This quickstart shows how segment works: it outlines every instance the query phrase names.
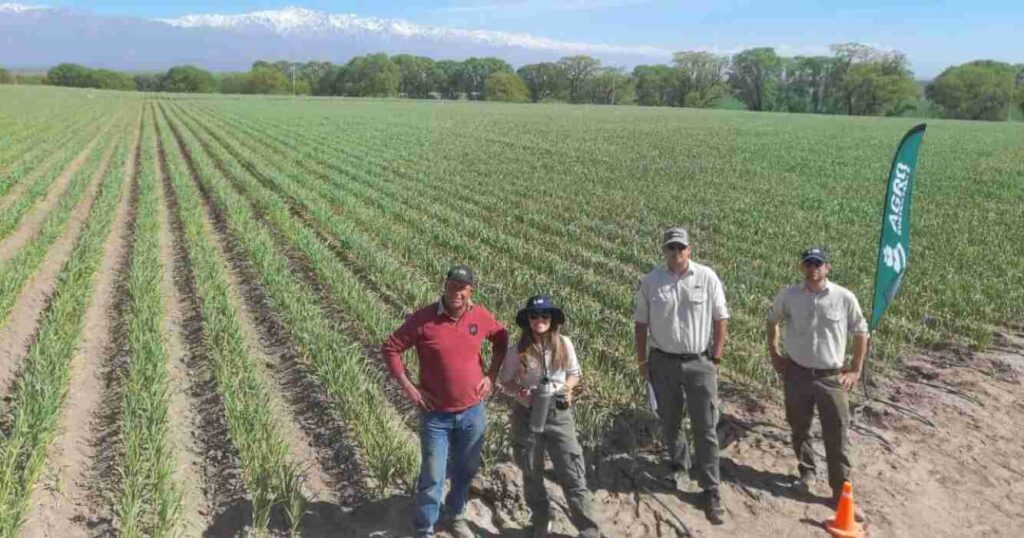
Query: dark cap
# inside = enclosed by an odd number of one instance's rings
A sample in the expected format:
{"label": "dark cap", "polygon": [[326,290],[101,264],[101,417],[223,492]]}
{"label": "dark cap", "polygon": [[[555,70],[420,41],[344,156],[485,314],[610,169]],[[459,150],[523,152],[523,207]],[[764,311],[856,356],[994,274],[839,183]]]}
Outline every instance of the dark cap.
{"label": "dark cap", "polygon": [[458,282],[475,286],[476,282],[475,276],[471,269],[462,265],[458,265],[453,267],[447,272],[446,279],[447,280]]}
{"label": "dark cap", "polygon": [[829,257],[827,251],[822,247],[811,247],[801,253],[801,262],[812,260],[820,261],[822,263],[829,263]]}
{"label": "dark cap", "polygon": [[530,297],[527,301],[526,306],[517,312],[516,321],[517,325],[524,329],[529,329],[529,324],[528,315],[534,313],[549,313],[552,317],[552,322],[556,325],[562,325],[565,321],[565,317],[563,311],[557,307],[552,298],[548,295],[541,295]]}
{"label": "dark cap", "polygon": [[665,230],[663,237],[663,246],[667,246],[672,243],[681,244],[685,246],[689,246],[689,239],[687,229],[680,227],[672,227]]}

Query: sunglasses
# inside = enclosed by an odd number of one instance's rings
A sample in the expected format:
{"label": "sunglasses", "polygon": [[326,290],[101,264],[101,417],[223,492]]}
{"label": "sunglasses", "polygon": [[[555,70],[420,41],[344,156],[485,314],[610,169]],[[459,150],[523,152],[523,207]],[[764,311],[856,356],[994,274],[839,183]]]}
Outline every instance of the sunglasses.
{"label": "sunglasses", "polygon": [[665,246],[664,249],[671,251],[682,251],[686,250],[689,246],[676,243],[672,243]]}
{"label": "sunglasses", "polygon": [[551,319],[551,314],[547,313],[532,313],[528,315],[528,320],[547,320]]}
{"label": "sunglasses", "polygon": [[825,262],[822,261],[817,259],[809,259],[802,262],[806,265],[810,267],[814,267],[815,268],[823,266]]}

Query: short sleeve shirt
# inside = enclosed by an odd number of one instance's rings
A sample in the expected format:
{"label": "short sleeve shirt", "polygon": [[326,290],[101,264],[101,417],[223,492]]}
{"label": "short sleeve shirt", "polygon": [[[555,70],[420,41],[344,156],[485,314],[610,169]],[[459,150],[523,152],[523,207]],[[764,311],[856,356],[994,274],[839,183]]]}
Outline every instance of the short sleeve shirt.
{"label": "short sleeve shirt", "polygon": [[634,321],[648,325],[651,346],[669,353],[682,353],[697,354],[707,350],[711,339],[713,321],[729,318],[723,286],[717,274],[707,266],[690,261],[687,272],[680,276],[663,266],[654,269],[641,280],[635,299]]}
{"label": "short sleeve shirt", "polygon": [[786,353],[796,363],[807,368],[822,369],[835,369],[843,367],[848,334],[867,334],[867,324],[855,295],[850,290],[828,281],[824,289],[816,293],[810,290],[802,283],[788,286],[777,295],[768,316],[769,321],[775,323],[785,321],[784,345]]}
{"label": "short sleeve shirt", "polygon": [[[512,345],[508,349],[499,374],[499,380],[503,383],[507,383],[515,379],[520,386],[531,389],[538,386],[543,375],[543,368],[539,361],[521,357],[516,346]],[[568,337],[561,335],[568,361],[568,366],[564,369],[553,369],[551,364],[552,358],[552,351],[545,352],[544,357],[548,370],[548,377],[555,392],[560,392],[565,385],[568,376],[581,376],[581,371],[574,345]],[[530,406],[529,399],[519,400],[523,405]]]}

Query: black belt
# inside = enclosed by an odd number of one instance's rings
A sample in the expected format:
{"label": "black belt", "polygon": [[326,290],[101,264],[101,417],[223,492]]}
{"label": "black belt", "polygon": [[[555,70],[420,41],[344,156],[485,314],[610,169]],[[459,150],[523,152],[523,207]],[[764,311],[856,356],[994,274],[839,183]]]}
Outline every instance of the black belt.
{"label": "black belt", "polygon": [[684,362],[687,362],[700,359],[702,357],[708,356],[707,350],[697,353],[670,353],[654,347],[653,350],[666,357]]}
{"label": "black belt", "polygon": [[828,377],[838,375],[842,370],[838,368],[828,369],[817,369],[805,367],[797,363],[791,358],[789,360],[790,365],[795,367],[799,370],[808,374],[814,377]]}

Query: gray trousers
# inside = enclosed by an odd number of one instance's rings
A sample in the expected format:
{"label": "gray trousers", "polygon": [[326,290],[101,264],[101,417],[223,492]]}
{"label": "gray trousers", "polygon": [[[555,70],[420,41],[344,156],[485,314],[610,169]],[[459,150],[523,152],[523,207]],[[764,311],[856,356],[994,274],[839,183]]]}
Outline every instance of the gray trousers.
{"label": "gray trousers", "polygon": [[841,491],[843,482],[849,479],[851,466],[849,453],[848,428],[850,420],[847,391],[840,384],[838,374],[824,377],[815,376],[811,371],[790,362],[784,372],[786,415],[792,431],[792,441],[800,472],[816,472],[815,458],[810,435],[815,406],[819,412],[828,470],[828,480],[834,494]]}
{"label": "gray trousers", "polygon": [[556,479],[561,486],[569,507],[571,520],[583,536],[599,536],[591,501],[591,495],[586,485],[585,467],[582,448],[578,442],[572,409],[558,410],[552,403],[544,431],[540,434],[534,433],[529,429],[530,409],[516,403],[513,407],[511,423],[513,440],[513,456],[523,475],[525,499],[532,512],[532,518],[535,525],[546,525],[550,518],[550,507],[544,483],[544,454],[546,450],[552,461]]}
{"label": "gray trousers", "polygon": [[686,436],[681,430],[683,417],[689,416],[694,440],[696,456],[696,477],[701,488],[706,490],[717,487],[719,483],[719,450],[716,429],[718,418],[717,374],[716,366],[705,356],[690,360],[684,360],[653,347],[649,353],[648,371],[655,394],[658,414],[670,464],[678,470],[689,471],[691,467],[690,454]]}

